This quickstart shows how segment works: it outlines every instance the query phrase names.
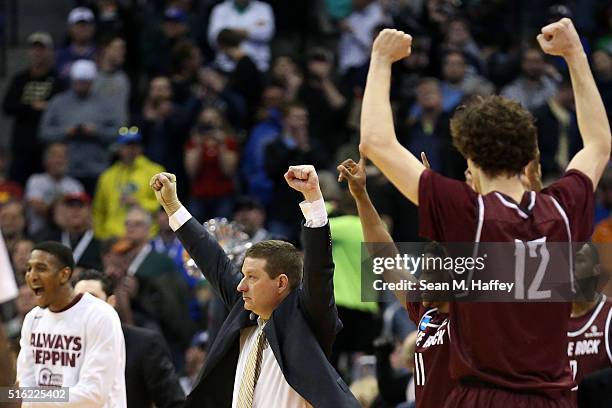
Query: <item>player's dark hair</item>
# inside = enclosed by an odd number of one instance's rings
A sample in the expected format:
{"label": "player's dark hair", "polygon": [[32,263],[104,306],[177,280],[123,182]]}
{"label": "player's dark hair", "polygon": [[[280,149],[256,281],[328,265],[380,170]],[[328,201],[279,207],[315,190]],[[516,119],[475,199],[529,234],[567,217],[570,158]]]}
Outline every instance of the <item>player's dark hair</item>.
{"label": "player's dark hair", "polygon": [[104,273],[98,270],[94,269],[88,269],[79,273],[77,277],[73,281],[73,286],[75,286],[78,282],[83,281],[91,280],[100,282],[103,290],[107,297],[110,297],[114,292],[114,285],[110,278]]}
{"label": "player's dark hair", "polygon": [[75,264],[71,249],[59,242],[55,241],[44,241],[34,245],[31,251],[37,250],[49,253],[55,257],[58,263],[60,269],[67,267],[71,269],[71,271],[74,270]]}
{"label": "player's dark hair", "polygon": [[301,255],[294,245],[288,242],[277,240],[267,240],[255,244],[245,252],[245,259],[247,257],[266,260],[265,272],[272,278],[277,278],[280,274],[284,274],[288,277],[290,289],[292,290],[298,287],[301,282],[302,278],[303,263]]}
{"label": "player's dark hair", "polygon": [[450,127],[454,145],[466,159],[470,159],[490,177],[502,175],[511,176],[520,173],[527,164],[535,158],[537,150],[537,132],[532,115],[517,102],[498,96],[476,97],[468,105],[458,108],[450,122]]}

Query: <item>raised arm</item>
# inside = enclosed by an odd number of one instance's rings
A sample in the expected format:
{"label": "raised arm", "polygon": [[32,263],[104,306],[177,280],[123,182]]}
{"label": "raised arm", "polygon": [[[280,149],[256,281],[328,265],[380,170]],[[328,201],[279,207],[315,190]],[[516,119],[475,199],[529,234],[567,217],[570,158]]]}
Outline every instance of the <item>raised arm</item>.
{"label": "raised arm", "polygon": [[332,255],[330,230],[317,175],[314,167],[310,165],[302,165],[300,166],[290,166],[284,177],[290,187],[302,193],[305,200],[300,206],[304,214],[306,221],[303,231],[304,265],[302,288],[300,292],[300,303],[306,319],[326,353],[330,353],[337,330],[338,315],[335,303],[333,281],[334,267]]}
{"label": "raised arm", "polygon": [[[393,258],[398,252],[393,240],[372,202],[371,201],[366,188],[366,182],[365,159],[362,157],[358,164],[351,159],[344,160],[337,168],[339,175],[339,181],[346,180],[348,183],[350,192],[355,201],[361,223],[364,236],[364,240],[369,253],[370,257],[384,257]],[[390,270],[386,269],[382,276],[386,282],[398,282],[413,279],[410,274],[402,270]],[[396,290],[394,294],[402,306],[406,308],[406,291]]]}
{"label": "raised arm", "polygon": [[591,72],[587,58],[577,33],[570,19],[564,18],[559,21],[544,27],[537,38],[543,51],[548,54],[563,57],[568,64],[575,100],[578,125],[584,146],[570,161],[567,170],[574,169],[579,170],[590,178],[595,190],[607,163],[610,161],[611,143],[610,128],[604,105]]}
{"label": "raised arm", "polygon": [[421,174],[425,168],[421,162],[398,142],[395,134],[392,111],[389,98],[391,77],[391,67],[394,62],[409,56],[413,37],[400,31],[392,29],[385,29],[378,36],[373,45],[371,59],[362,107],[361,120],[361,134],[360,151],[376,165],[383,173],[409,200],[418,205],[418,187]]}
{"label": "raised arm", "polygon": [[176,193],[176,177],[172,174],[163,172],[153,176],[150,183],[151,187],[155,192],[155,196],[170,218],[170,225],[185,248],[210,283],[216,294],[220,296],[225,305],[230,309],[242,297],[236,289],[240,280],[240,275],[236,273],[234,265],[217,242],[204,228],[181,204]]}

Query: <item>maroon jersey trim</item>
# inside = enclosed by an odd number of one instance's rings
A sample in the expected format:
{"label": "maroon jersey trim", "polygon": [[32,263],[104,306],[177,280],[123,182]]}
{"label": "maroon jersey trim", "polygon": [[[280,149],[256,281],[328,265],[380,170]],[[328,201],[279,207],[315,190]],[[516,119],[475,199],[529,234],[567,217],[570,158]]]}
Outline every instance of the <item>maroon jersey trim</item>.
{"label": "maroon jersey trim", "polygon": [[[572,332],[568,332],[568,337],[575,337],[579,336],[585,332],[592,324],[595,319],[596,319],[606,302],[606,298],[607,297],[603,296],[599,303],[595,308],[592,313],[591,317],[589,319],[583,327],[577,330]],[[607,322],[606,325],[607,327]]]}
{"label": "maroon jersey trim", "polygon": [[482,195],[478,195],[478,206],[479,210],[478,217],[478,224],[476,232],[475,241],[475,243],[479,243],[480,241],[482,229],[484,221],[484,203]]}
{"label": "maroon jersey trim", "polygon": [[415,352],[414,356],[415,360],[416,376],[415,385],[420,386],[424,386],[425,384],[425,379],[424,364],[422,354],[421,352]]}
{"label": "maroon jersey trim", "polygon": [[530,218],[528,216],[518,205],[507,200],[498,192],[495,192],[495,194],[503,205],[509,208],[516,210],[519,216],[525,219],[526,219]]}
{"label": "maroon jersey trim", "polygon": [[529,205],[527,209],[530,211],[533,209],[536,203],[536,193],[535,191],[531,191],[530,194],[530,198],[531,200]]}

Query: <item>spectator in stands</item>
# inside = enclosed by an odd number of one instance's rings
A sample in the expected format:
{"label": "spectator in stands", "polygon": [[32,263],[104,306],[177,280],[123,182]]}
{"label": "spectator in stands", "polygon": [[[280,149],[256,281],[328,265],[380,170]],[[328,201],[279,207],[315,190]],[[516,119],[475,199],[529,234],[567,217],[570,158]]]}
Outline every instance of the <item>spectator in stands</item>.
{"label": "spectator in stands", "polygon": [[560,177],[565,170],[569,161],[582,145],[577,129],[576,116],[571,83],[567,80],[560,84],[555,94],[542,105],[534,111],[535,123],[538,130],[538,143],[540,151],[540,159],[542,175],[545,185],[552,179]]}
{"label": "spectator in stands", "polygon": [[127,258],[127,266],[126,275],[135,277],[137,284],[137,293],[133,303],[132,308],[157,322],[176,360],[182,360],[184,351],[187,347],[193,333],[188,304],[190,297],[190,293],[187,285],[176,269],[174,262],[166,255],[153,251],[150,242],[150,233],[152,225],[152,217],[150,212],[137,206],[130,209],[125,218],[125,238],[130,246]]}
{"label": "spectator in stands", "polygon": [[191,345],[185,354],[185,364],[184,375],[179,380],[182,388],[185,394],[189,394],[192,390],[197,381],[198,375],[203,366],[207,356],[207,351],[211,344],[210,337],[207,332],[198,332],[193,337]]}
{"label": "spectator in stands", "polygon": [[203,109],[191,133],[191,137],[185,148],[185,169],[191,181],[189,208],[196,218],[202,220],[218,217],[230,218],[233,205],[233,196],[235,192],[235,178],[238,162],[238,145],[233,132],[222,113],[217,109],[211,107]]}
{"label": "spectator in stands", "polygon": [[250,237],[249,241],[255,244],[255,243],[270,239],[279,239],[281,238],[276,238],[265,229],[266,213],[264,206],[256,200],[247,196],[244,196],[237,199],[234,209],[234,221],[241,225],[243,229]]}
{"label": "spectator in stands", "polygon": [[43,113],[47,106],[48,101],[61,90],[61,83],[53,65],[53,42],[51,36],[44,32],[36,32],[29,35],[27,40],[28,46],[28,67],[15,75],[11,80],[4,98],[3,105],[4,114],[14,118],[11,141],[11,150],[12,160],[9,174],[11,179],[23,184],[31,174],[41,171],[42,146],[38,139],[38,127]]}
{"label": "spectator in stands", "polygon": [[46,226],[49,219],[51,207],[55,201],[62,198],[65,194],[74,193],[82,193],[84,190],[82,185],[78,180],[66,175],[68,167],[68,153],[66,144],[59,142],[55,142],[48,145],[44,154],[44,161],[45,173],[31,175],[26,183],[25,196],[26,203],[28,207],[28,233],[33,236],[42,230]]}
{"label": "spectator in stands", "polygon": [[124,224],[128,210],[133,206],[140,206],[151,214],[157,210],[158,205],[154,195],[147,186],[151,175],[164,170],[161,166],[153,162],[143,155],[142,144],[142,137],[137,127],[128,128],[124,127],[119,129],[118,148],[119,160],[101,174],[99,178],[93,203],[93,217],[95,236],[100,239],[105,239],[122,236],[125,232]]}
{"label": "spectator in stands", "polygon": [[412,117],[408,119],[406,131],[401,132],[398,141],[413,153],[418,155],[422,152],[426,152],[433,169],[451,177],[462,177],[465,169],[465,163],[457,158],[458,154],[452,145],[449,126],[450,116],[443,110],[442,97],[439,81],[435,78],[427,77],[421,80],[416,89],[416,103],[421,114],[417,118]]}
{"label": "spectator in stands", "polygon": [[[231,29],[244,40],[243,45],[244,51],[249,55],[260,71],[267,71],[270,63],[270,48],[269,44],[274,34],[275,28],[275,23],[273,11],[270,5],[260,0],[226,0],[212,8],[208,28],[208,40],[211,47],[217,49],[217,41],[219,33],[224,29]],[[216,64],[224,71],[228,72],[233,70],[235,62],[230,59],[222,51],[217,53]]]}
{"label": "spectator in stands", "polygon": [[334,81],[333,74],[333,55],[327,50],[323,48],[315,48],[309,52],[306,66],[305,79],[298,93],[298,99],[303,102],[308,110],[310,118],[310,132],[321,144],[325,144],[329,149],[332,155],[345,140],[345,125],[347,110],[347,100]]}
{"label": "spectator in stands", "polygon": [[56,241],[62,242],[66,246],[72,249],[73,256],[77,270],[91,268],[102,269],[101,248],[101,244],[94,236],[92,228],[92,219],[91,198],[85,193],[80,193],[69,193],[63,196],[58,208],[63,214],[64,223],[60,230],[50,230],[46,235],[41,235],[40,239]]}
{"label": "spectator in stands", "polygon": [[4,148],[0,147],[0,205],[1,205],[11,200],[20,200],[23,195],[23,191],[21,186],[17,183],[13,181],[8,178],[7,171],[9,156]]}
{"label": "spectator in stands", "polygon": [[[36,299],[32,290],[23,282],[19,287],[19,292],[18,296],[15,300],[16,315],[12,319],[5,323],[5,332],[8,339],[17,344],[21,335],[21,331],[25,315],[36,306]],[[30,252],[33,245],[30,241]],[[29,258],[29,252],[25,261],[26,262]],[[25,275],[25,269],[22,273]]]}
{"label": "spectator in stands", "polygon": [[257,109],[257,105],[260,101],[263,83],[262,75],[257,68],[253,60],[246,52],[241,45],[244,39],[236,30],[224,29],[219,32],[217,40],[219,50],[229,58],[233,62],[233,67],[228,74],[227,89],[238,94],[243,98],[248,110],[249,120],[253,117]]}
{"label": "spectator in stands", "polygon": [[454,17],[449,21],[447,30],[445,27],[446,35],[445,42],[442,49],[447,52],[452,51],[457,51],[463,53],[466,59],[468,73],[475,74],[479,73],[484,75],[485,71],[486,63],[478,46],[471,34],[468,21],[460,17]]}
{"label": "spectator in stands", "polygon": [[600,92],[608,113],[608,119],[612,118],[612,49],[606,49],[602,48],[597,50],[592,54],[593,68],[593,72]]}
{"label": "spectator in stands", "polygon": [[202,63],[202,57],[199,48],[191,41],[186,39],[182,39],[172,48],[170,58],[170,72],[171,78],[173,101],[181,105],[194,96],[194,88],[198,81],[198,76]]}
{"label": "spectator in stands", "polygon": [[[467,73],[467,63],[465,55],[459,51],[448,51],[443,60],[442,72],[443,80],[441,84],[443,95],[452,90],[460,91],[463,97],[469,97],[475,95],[480,95],[484,96],[492,94],[495,90],[493,84],[483,77],[475,73]],[[447,105],[453,105],[454,108],[461,100],[454,100]],[[444,98],[446,103],[448,98]]]}
{"label": "spectator in stands", "polygon": [[143,64],[146,71],[149,75],[165,75],[169,74],[171,55],[172,50],[177,43],[181,40],[189,37],[189,28],[187,22],[187,15],[182,9],[175,7],[170,7],[165,10],[161,26],[161,30],[158,30],[158,26],[154,25],[143,35],[143,39],[141,43],[141,52]]}
{"label": "spectator in stands", "polygon": [[183,108],[173,101],[173,91],[169,77],[160,76],[152,79],[149,85],[149,90],[143,105],[140,121],[140,129],[142,133],[144,144],[144,153],[149,159],[178,174],[184,174],[183,163],[183,148],[189,137],[191,122],[197,115],[198,100],[191,101],[188,107]]}
{"label": "spectator in stands", "polygon": [[13,251],[10,255],[12,261],[12,265],[15,276],[15,279],[18,284],[21,285],[25,284],[25,274],[27,267],[27,262],[34,244],[33,240],[27,239],[22,239],[15,244]]}
{"label": "spectator in stands", "polygon": [[280,55],[275,59],[269,74],[271,78],[270,83],[276,83],[284,88],[286,101],[291,102],[296,100],[299,91],[303,83],[304,78],[300,69],[293,58],[288,55]]}
{"label": "spectator in stands", "polygon": [[0,206],[0,230],[3,236],[8,253],[13,253],[14,250],[17,243],[25,238],[25,231],[26,222],[23,202],[17,200],[13,200],[5,203]]}
{"label": "spectator in stands", "polygon": [[65,47],[57,50],[55,60],[55,65],[59,73],[62,78],[68,78],[71,71],[71,65],[78,60],[84,59],[91,60],[95,60],[96,48],[94,43],[95,27],[95,17],[93,13],[89,8],[81,7],[77,7],[70,11],[67,21],[68,27],[68,32],[70,39],[69,44]]}
{"label": "spectator in stands", "polygon": [[158,253],[167,255],[174,262],[175,266],[189,287],[191,295],[189,302],[189,307],[192,320],[197,322],[201,317],[201,312],[199,304],[194,295],[196,287],[200,280],[199,277],[195,277],[189,274],[184,263],[184,248],[169,224],[169,218],[161,206],[155,214],[155,226],[157,227],[158,233],[151,242],[151,246],[154,251]]}
{"label": "spectator in stands", "polygon": [[[128,407],[148,407],[153,405],[159,408],[177,408],[183,406],[185,396],[182,390],[164,339],[155,331],[130,325],[122,324],[122,329],[125,340],[126,361],[125,366],[125,381]],[[74,282],[75,293],[88,293],[106,302],[112,306],[116,307],[116,299],[114,293],[114,286],[109,278],[103,273],[93,269],[89,269],[81,273]]]}
{"label": "spectator in stands", "polygon": [[117,108],[113,101],[92,92],[93,84],[97,75],[96,65],[92,61],[80,60],[72,64],[70,73],[71,79],[71,89],[55,96],[50,102],[47,110],[43,116],[40,128],[40,139],[48,143],[65,140],[69,151],[69,167],[68,174],[78,179],[83,185],[87,193],[92,195],[98,176],[108,166],[109,162],[107,147],[115,140],[119,126],[124,123],[126,114],[125,110]]}
{"label": "spectator in stands", "polygon": [[339,71],[343,73],[351,68],[358,68],[365,64],[369,60],[371,47],[375,28],[386,21],[383,9],[379,1],[372,0],[353,0],[353,10],[349,16],[344,20],[340,21],[339,26],[342,32],[338,48],[339,60]]}
{"label": "spectator in stands", "polygon": [[246,193],[255,198],[265,205],[271,203],[273,184],[265,170],[265,149],[268,144],[278,138],[283,126],[282,111],[285,103],[290,101],[286,96],[287,94],[282,84],[278,82],[272,82],[264,88],[261,108],[258,114],[260,121],[252,128],[241,155],[241,176],[246,185]]}
{"label": "spectator in stands", "polygon": [[328,164],[326,150],[320,147],[316,140],[310,137],[309,130],[309,118],[307,109],[299,103],[293,103],[286,106],[283,122],[283,130],[279,138],[267,145],[265,149],[265,169],[273,184],[272,199],[268,208],[269,219],[268,223],[269,231],[287,238],[290,242],[299,243],[299,235],[302,215],[297,203],[301,202],[300,195],[291,190],[286,188],[283,175],[291,165],[297,165],[301,163],[308,163],[319,169],[325,169]]}
{"label": "spectator in stands", "polygon": [[122,68],[125,62],[126,50],[126,42],[120,37],[113,37],[106,40],[101,44],[98,56],[98,73],[94,83],[94,92],[101,96],[110,98],[117,107],[127,113],[130,96],[131,87],[130,82],[126,74]]}
{"label": "spectator in stands", "polygon": [[96,0],[96,4],[92,6],[93,11],[96,16],[96,34],[99,39],[120,37],[125,40],[126,50],[126,56],[125,69],[130,77],[135,80],[142,65],[140,56],[139,41],[139,37],[142,30],[143,19],[137,16],[139,10],[133,7],[124,6],[122,1],[116,0]]}
{"label": "spectator in stands", "polygon": [[539,48],[528,48],[523,52],[521,63],[521,72],[520,76],[502,90],[501,94],[507,98],[515,100],[531,111],[535,111],[539,107],[555,94],[557,87],[555,81],[548,76],[546,72],[549,66],[545,63],[544,55]]}

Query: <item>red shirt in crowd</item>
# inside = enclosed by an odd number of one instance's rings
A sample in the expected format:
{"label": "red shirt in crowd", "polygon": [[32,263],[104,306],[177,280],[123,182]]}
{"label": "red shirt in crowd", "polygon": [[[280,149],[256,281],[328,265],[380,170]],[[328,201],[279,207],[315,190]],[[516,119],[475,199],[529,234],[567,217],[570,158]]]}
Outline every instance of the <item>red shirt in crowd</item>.
{"label": "red shirt in crowd", "polygon": [[[191,196],[194,198],[214,198],[227,196],[234,193],[234,180],[223,173],[220,164],[220,148],[218,142],[212,142],[202,141],[201,155],[198,170],[195,178],[191,183]],[[226,137],[223,142],[228,150],[238,152],[238,142],[232,137]],[[186,150],[198,148],[192,139],[186,145]]]}

